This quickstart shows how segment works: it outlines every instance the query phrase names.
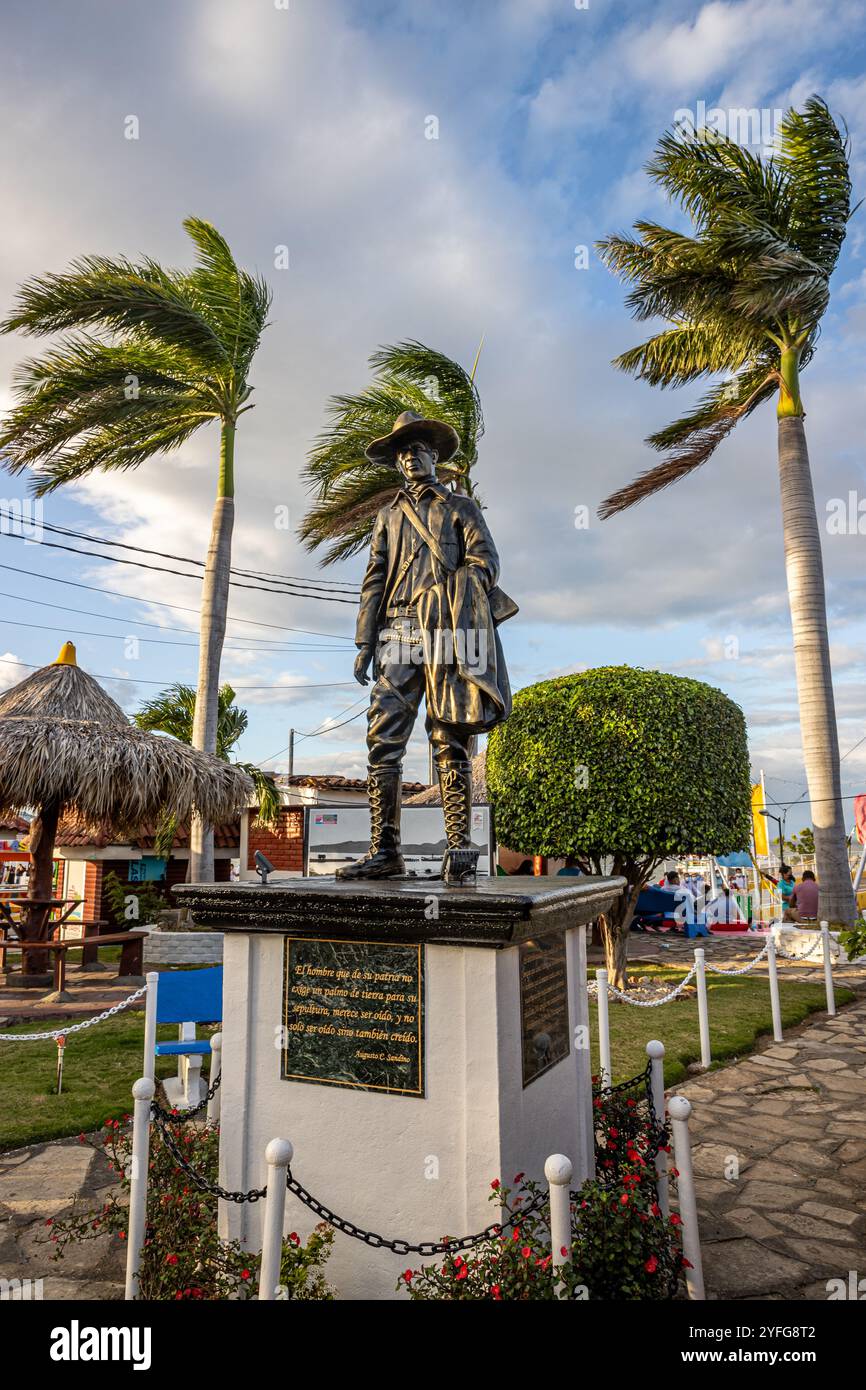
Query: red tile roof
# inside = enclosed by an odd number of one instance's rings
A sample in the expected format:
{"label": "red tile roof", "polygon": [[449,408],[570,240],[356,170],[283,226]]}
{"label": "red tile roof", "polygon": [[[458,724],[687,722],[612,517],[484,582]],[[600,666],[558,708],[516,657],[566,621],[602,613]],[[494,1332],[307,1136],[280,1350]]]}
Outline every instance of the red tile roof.
{"label": "red tile roof", "polygon": [[[56,838],[58,848],[84,848],[103,849],[111,845],[128,846],[144,851],[152,851],[154,847],[156,827],[151,822],[140,826],[133,835],[124,835],[109,828],[84,824],[74,817],[61,819]],[[240,845],[240,820],[225,824],[214,827],[214,847],[224,849],[238,849]],[[183,825],[178,827],[175,837],[175,847],[186,849],[189,845],[189,826]]]}

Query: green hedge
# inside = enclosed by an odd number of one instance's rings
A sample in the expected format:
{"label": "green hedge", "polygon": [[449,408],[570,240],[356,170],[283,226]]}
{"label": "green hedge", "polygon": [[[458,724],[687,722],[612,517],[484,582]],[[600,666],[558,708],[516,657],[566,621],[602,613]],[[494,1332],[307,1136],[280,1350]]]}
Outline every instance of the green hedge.
{"label": "green hedge", "polygon": [[722,854],[747,848],[750,840],[750,775],[745,722],[741,709],[718,689],[689,678],[622,666],[604,667],[539,683],[517,693],[511,718],[491,734],[487,753],[487,780],[499,843],[525,855],[593,857],[610,854],[626,857],[703,853]]}

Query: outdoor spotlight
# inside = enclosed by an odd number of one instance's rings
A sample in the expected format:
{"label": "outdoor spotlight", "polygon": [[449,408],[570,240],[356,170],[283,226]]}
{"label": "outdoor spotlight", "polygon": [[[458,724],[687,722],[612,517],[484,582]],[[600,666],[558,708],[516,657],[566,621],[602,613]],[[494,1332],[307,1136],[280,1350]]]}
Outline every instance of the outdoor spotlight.
{"label": "outdoor spotlight", "polygon": [[274,867],[266,857],[260,850],[256,850],[255,855],[255,861],[256,871],[260,877],[262,884],[266,885],[268,881],[268,874],[274,871]]}

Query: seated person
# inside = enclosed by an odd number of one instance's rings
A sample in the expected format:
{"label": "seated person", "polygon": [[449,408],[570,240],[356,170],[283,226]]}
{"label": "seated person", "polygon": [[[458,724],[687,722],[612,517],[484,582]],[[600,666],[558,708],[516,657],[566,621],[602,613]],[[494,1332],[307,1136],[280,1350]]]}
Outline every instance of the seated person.
{"label": "seated person", "polygon": [[719,895],[707,904],[705,920],[707,926],[722,924],[728,925],[739,923],[745,923],[745,918],[737,900],[735,896],[727,886],[723,885]]}
{"label": "seated person", "polygon": [[791,898],[790,916],[786,915],[785,920],[797,922],[808,921],[816,921],[818,917],[819,895],[819,888],[814,874],[810,869],[803,872],[801,881],[795,888]]}
{"label": "seated person", "polygon": [[780,870],[780,876],[778,880],[766,872],[762,872],[762,877],[777,887],[780,895],[783,922],[792,922],[797,920],[796,915],[792,915],[792,904],[791,900],[796,887],[793,869],[789,866],[782,864]]}

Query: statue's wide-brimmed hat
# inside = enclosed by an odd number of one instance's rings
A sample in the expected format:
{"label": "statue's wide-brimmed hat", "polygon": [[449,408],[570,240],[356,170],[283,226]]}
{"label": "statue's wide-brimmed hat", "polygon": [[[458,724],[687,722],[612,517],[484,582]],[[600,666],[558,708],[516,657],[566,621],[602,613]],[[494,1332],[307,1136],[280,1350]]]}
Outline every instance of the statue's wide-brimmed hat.
{"label": "statue's wide-brimmed hat", "polygon": [[398,416],[390,433],[371,442],[365,451],[367,459],[375,463],[386,463],[394,465],[398,448],[411,439],[424,439],[437,451],[439,464],[451,459],[460,447],[460,439],[453,427],[442,421],[425,418],[408,409]]}

